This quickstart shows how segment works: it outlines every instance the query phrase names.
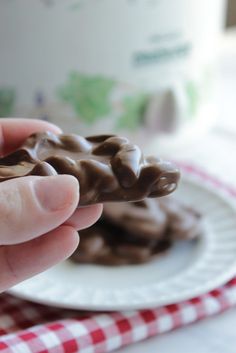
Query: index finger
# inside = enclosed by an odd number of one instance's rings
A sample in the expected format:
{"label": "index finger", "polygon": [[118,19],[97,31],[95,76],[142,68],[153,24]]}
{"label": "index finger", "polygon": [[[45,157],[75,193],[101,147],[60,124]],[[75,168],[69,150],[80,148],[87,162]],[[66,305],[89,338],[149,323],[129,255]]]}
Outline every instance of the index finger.
{"label": "index finger", "polygon": [[55,125],[44,121],[34,119],[14,118],[0,118],[0,154],[3,155],[8,153],[20,146],[26,138],[30,135],[35,132],[45,131],[49,131],[53,132],[57,134],[61,132],[61,129]]}

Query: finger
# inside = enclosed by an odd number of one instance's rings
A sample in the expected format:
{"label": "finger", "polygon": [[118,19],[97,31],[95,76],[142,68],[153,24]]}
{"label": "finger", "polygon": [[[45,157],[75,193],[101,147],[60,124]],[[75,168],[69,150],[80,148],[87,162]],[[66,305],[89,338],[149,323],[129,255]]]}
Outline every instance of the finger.
{"label": "finger", "polygon": [[0,118],[0,154],[6,154],[15,149],[30,135],[35,132],[44,131],[49,131],[53,132],[57,134],[61,132],[61,129],[55,125],[44,121],[31,119],[15,118]]}
{"label": "finger", "polygon": [[31,176],[14,179],[0,183],[0,245],[16,244],[27,241],[46,233],[64,223],[74,212],[78,205],[79,197],[79,183],[73,176],[67,175],[58,175],[46,177]]}
{"label": "finger", "polygon": [[97,205],[90,206],[76,209],[72,216],[64,223],[68,225],[69,225],[78,230],[82,230],[82,229],[90,227],[93,224],[99,219],[102,213],[103,208],[101,204],[97,204]]}
{"label": "finger", "polygon": [[45,270],[70,256],[74,251],[78,245],[79,241],[78,233],[72,227],[66,226],[61,226],[56,229],[38,238],[22,244],[11,246],[4,246],[0,247],[0,292],[5,290],[18,283]]}

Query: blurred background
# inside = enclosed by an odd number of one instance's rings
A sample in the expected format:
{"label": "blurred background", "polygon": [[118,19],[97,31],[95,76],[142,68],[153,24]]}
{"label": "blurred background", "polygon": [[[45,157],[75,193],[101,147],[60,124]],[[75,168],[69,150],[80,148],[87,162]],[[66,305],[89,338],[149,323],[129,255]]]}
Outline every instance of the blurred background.
{"label": "blurred background", "polygon": [[[236,0],[37,0],[1,0],[0,8],[0,117],[17,116],[42,119],[56,123],[66,131],[88,135],[112,132],[129,136],[147,152],[168,157],[188,167],[196,166],[230,186],[235,194],[236,180],[235,152],[236,148]],[[216,352],[233,353],[236,345],[235,324],[236,309],[232,309],[227,313],[139,345],[133,348],[122,349],[120,353],[156,352],[156,343],[160,352],[173,353],[173,347],[185,347],[186,351],[206,353]]]}
{"label": "blurred background", "polygon": [[0,116],[24,116],[52,121],[59,125],[67,132],[75,131],[84,135],[108,132],[113,132],[129,136],[148,150],[157,149],[165,154],[184,148],[201,137],[220,121],[224,120],[224,127],[234,125],[232,106],[228,93],[233,83],[235,46],[234,25],[236,25],[236,1],[216,0],[177,0],[173,2],[160,0],[146,1],[134,0],[108,1],[92,1],[74,0],[66,1],[42,0],[35,2],[24,0],[20,2],[3,0],[0,6],[0,32],[1,54],[0,77]]}
{"label": "blurred background", "polygon": [[227,17],[227,23],[226,21],[227,26],[235,26],[236,24],[236,2],[233,0],[228,0]]}

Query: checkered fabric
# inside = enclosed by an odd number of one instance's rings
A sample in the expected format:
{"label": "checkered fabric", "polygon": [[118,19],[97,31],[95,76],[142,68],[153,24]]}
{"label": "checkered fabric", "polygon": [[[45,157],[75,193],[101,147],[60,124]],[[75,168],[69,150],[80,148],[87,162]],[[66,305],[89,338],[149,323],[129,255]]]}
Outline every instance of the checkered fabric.
{"label": "checkered fabric", "polygon": [[[187,325],[215,314],[222,312],[236,304],[236,277],[225,285],[201,296],[175,304],[148,310],[106,313],[92,313],[58,309],[28,302],[6,294],[0,295],[0,353],[97,353],[110,352],[121,347],[140,341],[155,335],[170,331],[176,328]],[[185,171],[196,174],[205,181],[225,191],[231,196],[236,197],[236,191],[193,167],[184,165]]]}

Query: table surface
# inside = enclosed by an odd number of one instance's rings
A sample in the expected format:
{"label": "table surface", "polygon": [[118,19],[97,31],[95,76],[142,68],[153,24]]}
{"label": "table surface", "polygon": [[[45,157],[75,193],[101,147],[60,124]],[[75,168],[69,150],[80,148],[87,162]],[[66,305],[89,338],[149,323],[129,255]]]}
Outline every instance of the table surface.
{"label": "table surface", "polygon": [[[218,119],[214,127],[206,135],[202,137],[199,143],[195,143],[186,150],[178,151],[178,158],[184,160],[194,162],[212,174],[219,177],[226,182],[236,186],[236,98],[235,94],[236,84],[236,28],[227,33],[222,42],[222,49],[220,54],[219,77],[219,84],[216,101],[218,112]],[[159,352],[164,353],[179,353],[184,351],[194,353],[235,353],[236,348],[236,332],[235,328],[236,318],[236,308],[228,311],[220,315],[213,317],[183,328],[145,341],[117,351],[117,353],[155,353]]]}

